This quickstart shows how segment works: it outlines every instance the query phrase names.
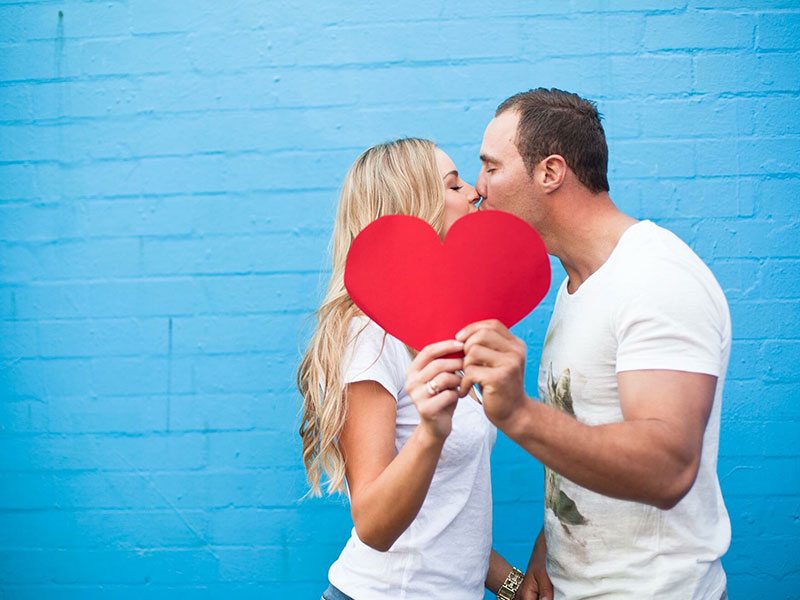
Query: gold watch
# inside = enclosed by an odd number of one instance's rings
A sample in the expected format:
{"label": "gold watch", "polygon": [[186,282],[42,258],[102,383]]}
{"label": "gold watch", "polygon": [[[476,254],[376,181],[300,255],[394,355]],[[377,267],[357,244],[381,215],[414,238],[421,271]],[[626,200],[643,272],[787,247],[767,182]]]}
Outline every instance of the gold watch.
{"label": "gold watch", "polygon": [[514,600],[517,591],[523,581],[524,575],[521,571],[513,567],[512,568],[503,584],[497,594],[497,598],[501,600]]}

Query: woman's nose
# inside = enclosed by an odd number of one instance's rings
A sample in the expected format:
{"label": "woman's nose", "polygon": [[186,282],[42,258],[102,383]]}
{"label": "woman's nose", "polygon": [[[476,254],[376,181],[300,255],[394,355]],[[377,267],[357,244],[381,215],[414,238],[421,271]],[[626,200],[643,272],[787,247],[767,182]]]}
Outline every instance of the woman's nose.
{"label": "woman's nose", "polygon": [[469,202],[470,206],[470,211],[477,211],[477,204],[481,197],[476,190],[476,188],[468,184],[465,184],[465,194]]}

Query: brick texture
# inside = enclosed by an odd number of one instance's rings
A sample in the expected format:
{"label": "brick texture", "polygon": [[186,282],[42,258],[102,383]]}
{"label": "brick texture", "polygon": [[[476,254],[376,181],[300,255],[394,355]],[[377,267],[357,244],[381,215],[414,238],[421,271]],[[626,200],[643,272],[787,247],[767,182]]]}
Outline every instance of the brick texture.
{"label": "brick texture", "polygon": [[[329,269],[326,254],[338,189],[349,163],[368,145],[403,135],[430,137],[443,145],[469,180],[476,178],[481,135],[497,104],[511,93],[539,85],[566,88],[599,101],[609,136],[611,195],[625,211],[671,228],[696,250],[716,274],[730,301],[735,339],[724,403],[719,473],[732,520],[733,542],[725,560],[731,597],[796,598],[800,577],[796,548],[800,530],[800,374],[800,8],[795,0],[730,0],[511,2],[500,3],[411,0],[397,3],[109,0],[1,0],[0,5],[0,598],[19,599],[318,597],[351,525],[342,499],[307,500],[300,456],[294,370]],[[501,435],[493,457],[495,547],[523,567],[542,519],[542,468]],[[529,346],[528,386],[531,393],[553,294],[515,330]]]}

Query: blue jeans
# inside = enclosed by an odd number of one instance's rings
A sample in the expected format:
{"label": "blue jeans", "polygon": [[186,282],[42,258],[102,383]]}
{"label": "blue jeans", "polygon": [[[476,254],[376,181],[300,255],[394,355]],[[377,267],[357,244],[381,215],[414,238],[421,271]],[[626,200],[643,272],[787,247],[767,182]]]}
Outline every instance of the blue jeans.
{"label": "blue jeans", "polygon": [[354,600],[349,596],[348,596],[332,585],[331,584],[323,594],[321,600]]}

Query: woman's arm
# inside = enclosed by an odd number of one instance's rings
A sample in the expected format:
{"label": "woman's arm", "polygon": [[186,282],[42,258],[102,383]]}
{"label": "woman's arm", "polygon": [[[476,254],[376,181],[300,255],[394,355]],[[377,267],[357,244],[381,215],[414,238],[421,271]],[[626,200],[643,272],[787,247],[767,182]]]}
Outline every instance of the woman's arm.
{"label": "woman's arm", "polygon": [[485,587],[495,594],[497,594],[507,577],[513,567],[498,553],[492,548],[491,552],[488,571],[485,583]]}
{"label": "woman's arm", "polygon": [[[344,455],[353,521],[358,537],[366,544],[380,551],[387,551],[415,518],[425,498],[445,441],[452,427],[452,417],[458,398],[457,388],[462,378],[453,372],[461,368],[463,360],[439,358],[461,350],[463,346],[454,340],[430,345],[419,353],[408,370],[406,387],[420,414],[421,422],[400,452],[395,455],[395,436],[396,402],[390,393],[374,380],[348,384],[348,412],[340,438],[340,446]],[[439,393],[431,395],[427,385],[430,380]]]}

